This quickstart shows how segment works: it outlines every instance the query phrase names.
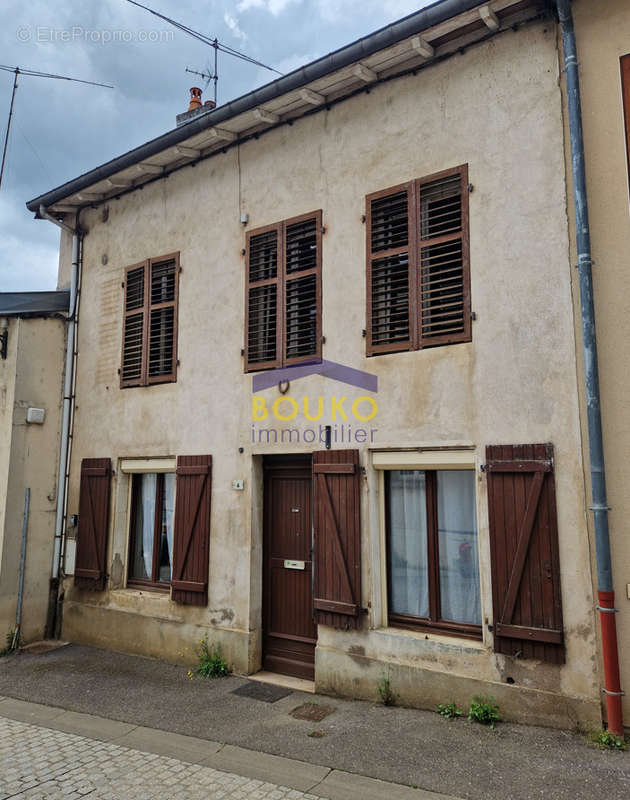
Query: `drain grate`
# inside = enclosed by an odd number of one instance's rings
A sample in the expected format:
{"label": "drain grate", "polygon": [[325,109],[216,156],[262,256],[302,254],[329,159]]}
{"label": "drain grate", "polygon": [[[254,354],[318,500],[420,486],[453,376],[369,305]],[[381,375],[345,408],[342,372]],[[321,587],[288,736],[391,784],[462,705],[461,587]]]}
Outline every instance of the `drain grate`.
{"label": "drain grate", "polygon": [[231,692],[236,695],[269,703],[274,703],[291,694],[293,690],[269,684],[253,681],[251,681],[236,689]]}

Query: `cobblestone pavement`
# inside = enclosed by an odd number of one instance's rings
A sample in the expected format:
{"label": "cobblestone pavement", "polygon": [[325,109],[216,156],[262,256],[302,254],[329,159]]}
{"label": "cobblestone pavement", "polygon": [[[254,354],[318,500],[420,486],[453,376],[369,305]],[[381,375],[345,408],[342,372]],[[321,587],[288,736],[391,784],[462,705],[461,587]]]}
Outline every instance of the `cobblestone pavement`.
{"label": "cobblestone pavement", "polygon": [[171,758],[146,753],[120,746],[0,717],[0,800],[44,800],[77,800],[82,797],[91,800],[172,800],[218,800],[222,797],[226,800],[319,800],[314,795]]}

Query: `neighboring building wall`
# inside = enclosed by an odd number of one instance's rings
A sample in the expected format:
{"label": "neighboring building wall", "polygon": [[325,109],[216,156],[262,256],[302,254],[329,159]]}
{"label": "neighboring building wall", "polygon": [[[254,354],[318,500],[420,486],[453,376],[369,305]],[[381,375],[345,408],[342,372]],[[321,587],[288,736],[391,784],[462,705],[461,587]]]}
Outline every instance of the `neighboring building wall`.
{"label": "neighboring building wall", "polygon": [[[619,612],[617,616],[622,688],[628,693],[623,700],[626,725],[630,719],[630,599],[628,595],[630,580],[630,465],[630,349],[627,345],[630,335],[630,319],[628,312],[630,293],[630,235],[628,165],[622,96],[620,58],[630,53],[630,8],[625,0],[605,0],[595,3],[584,0],[574,0],[574,14],[580,70],[587,184],[592,246],[594,295],[608,500],[611,510],[609,517],[615,598]],[[578,326],[576,330],[578,347],[582,344],[579,322],[579,291],[577,274],[574,270],[574,289]],[[584,460],[588,466],[588,440],[584,426]],[[571,235],[572,262],[576,263],[574,239]],[[571,176],[570,154],[567,149],[567,174]],[[582,374],[580,380],[583,401],[584,385]]]}
{"label": "neighboring building wall", "polygon": [[[9,318],[8,358],[0,364],[0,637],[15,626],[19,567],[24,511],[25,488],[30,488],[31,492],[22,615],[22,638],[26,642],[43,638],[48,604],[48,591],[53,549],[57,471],[61,409],[61,390],[65,336],[65,323],[58,319],[31,319]],[[46,416],[43,424],[27,424],[26,417],[28,407],[45,408]]]}
{"label": "neighboring building wall", "polygon": [[[483,643],[386,627],[382,600],[379,475],[372,467],[368,444],[359,445],[366,472],[362,492],[363,605],[371,609],[361,632],[343,632],[320,626],[316,660],[316,684],[320,689],[373,698],[376,680],[389,666],[394,687],[409,704],[429,706],[452,699],[465,703],[477,690],[497,696],[507,717],[553,725],[597,725],[600,709],[578,409],[569,262],[558,59],[555,26],[540,23],[495,38],[421,72],[379,86],[338,105],[176,173],[110,204],[106,222],[100,209],[86,212],[76,412],[68,511],[78,512],[81,457],[111,457],[114,466],[108,563],[110,582],[106,593],[81,592],[66,580],[63,633],[66,638],[181,661],[182,648],[194,646],[207,628],[238,672],[252,672],[260,667],[261,589],[261,454],[313,450],[314,445],[259,445],[251,442],[251,376],[243,373],[244,230],[239,215],[247,211],[251,229],[321,208],[323,212],[323,357],[378,374],[379,383],[376,447],[393,448],[451,444],[471,448],[476,468],[484,463],[486,443],[554,442],[561,570],[567,659],[564,666],[508,658],[493,653],[486,476],[477,468]],[[469,165],[472,307],[476,314],[471,343],[365,358],[365,228],[361,223],[366,194],[464,163]],[[124,588],[127,557],[129,477],[119,469],[120,458],[212,453],[213,471],[208,608],[180,607],[163,594]],[[177,383],[145,388],[119,389],[123,267],[176,250],[181,253]],[[314,375],[290,387],[293,397],[364,394]],[[232,491],[234,478],[245,479],[245,491]],[[273,388],[263,393],[271,402],[278,394]]]}

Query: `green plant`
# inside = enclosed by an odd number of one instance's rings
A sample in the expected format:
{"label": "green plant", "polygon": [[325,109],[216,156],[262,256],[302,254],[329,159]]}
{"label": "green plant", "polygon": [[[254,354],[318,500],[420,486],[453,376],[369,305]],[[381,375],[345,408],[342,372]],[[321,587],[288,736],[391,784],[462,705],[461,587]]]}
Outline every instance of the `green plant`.
{"label": "green plant", "polygon": [[376,691],[383,705],[388,706],[394,706],[396,703],[397,695],[393,690],[389,671],[386,676],[385,673],[377,682],[377,686]]}
{"label": "green plant", "polygon": [[627,745],[625,739],[605,730],[598,730],[590,733],[588,737],[590,742],[601,749],[607,749],[617,751],[622,751],[627,749]]}
{"label": "green plant", "polygon": [[499,713],[499,707],[494,698],[495,697],[485,697],[476,695],[472,698],[468,714],[468,720],[490,726],[493,730],[497,722],[501,721],[501,717]]}
{"label": "green plant", "polygon": [[211,650],[208,643],[207,633],[200,641],[200,646],[195,650],[198,657],[198,665],[195,671],[199,676],[209,678],[216,678],[225,677],[229,675],[231,671],[226,661],[222,656],[219,648]]}
{"label": "green plant", "polygon": [[6,644],[5,648],[0,650],[0,657],[8,655],[13,652],[15,652],[21,647],[22,641],[20,635],[14,629],[10,629],[7,633],[5,638]]}
{"label": "green plant", "polygon": [[452,701],[447,704],[439,704],[436,710],[440,715],[446,718],[451,719],[455,719],[459,717],[463,716],[464,712],[458,707],[454,701]]}

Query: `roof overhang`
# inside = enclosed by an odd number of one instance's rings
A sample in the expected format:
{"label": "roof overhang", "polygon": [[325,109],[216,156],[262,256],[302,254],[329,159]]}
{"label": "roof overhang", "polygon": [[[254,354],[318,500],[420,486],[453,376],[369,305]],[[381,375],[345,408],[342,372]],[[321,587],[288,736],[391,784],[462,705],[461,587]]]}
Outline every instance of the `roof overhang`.
{"label": "roof overhang", "polygon": [[0,317],[19,316],[23,317],[32,316],[43,316],[60,312],[69,313],[70,295],[70,290],[59,290],[57,291],[15,292],[0,292]]}
{"label": "roof overhang", "polygon": [[192,120],[28,202],[27,208],[39,215],[40,206],[57,215],[74,214],[81,208],[117,197],[186,165],[220,152],[233,143],[244,140],[331,105],[376,83],[427,66],[490,36],[537,17],[549,9],[549,0],[440,0],[440,1],[331,53],[220,107],[198,115]]}

